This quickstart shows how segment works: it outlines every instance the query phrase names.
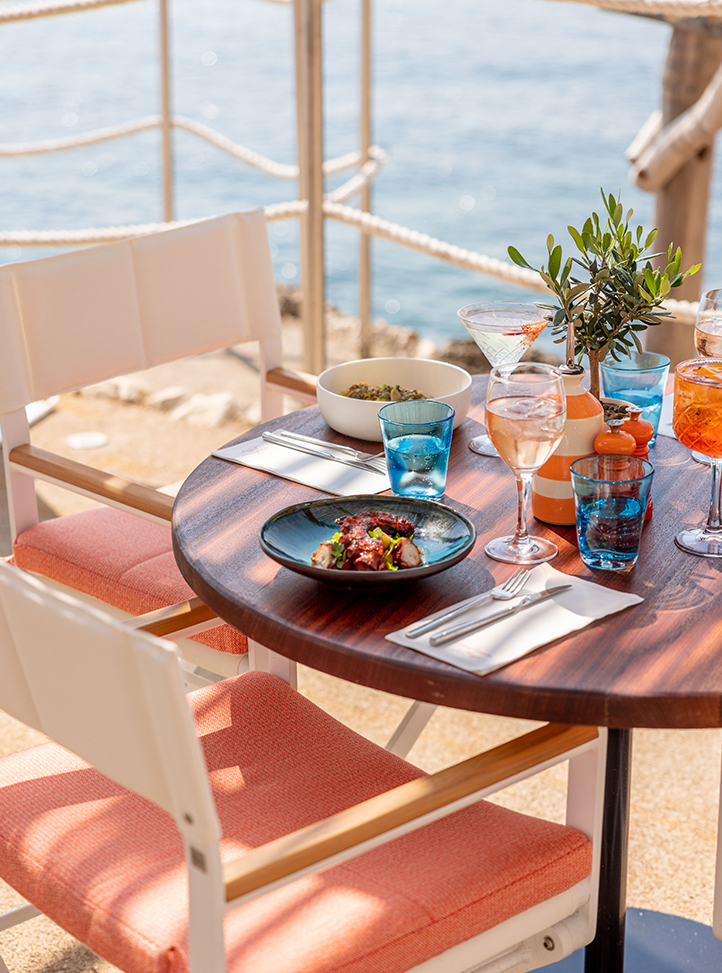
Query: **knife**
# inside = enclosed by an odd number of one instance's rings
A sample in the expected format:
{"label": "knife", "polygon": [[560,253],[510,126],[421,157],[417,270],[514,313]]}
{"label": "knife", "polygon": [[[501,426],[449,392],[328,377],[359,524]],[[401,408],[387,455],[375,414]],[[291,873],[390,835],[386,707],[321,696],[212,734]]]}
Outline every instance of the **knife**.
{"label": "knife", "polygon": [[571,588],[571,583],[547,589],[543,591],[526,596],[516,605],[502,610],[484,618],[464,623],[445,630],[430,638],[430,645],[435,646],[456,640],[466,635],[474,632],[500,619],[510,616],[552,596],[564,590]]}
{"label": "knife", "polygon": [[310,445],[306,445],[298,441],[284,438],[283,436],[269,432],[264,432],[261,437],[266,441],[302,452],[314,456],[330,460],[383,476],[386,476],[386,473],[372,466],[367,465],[363,462],[350,459]]}

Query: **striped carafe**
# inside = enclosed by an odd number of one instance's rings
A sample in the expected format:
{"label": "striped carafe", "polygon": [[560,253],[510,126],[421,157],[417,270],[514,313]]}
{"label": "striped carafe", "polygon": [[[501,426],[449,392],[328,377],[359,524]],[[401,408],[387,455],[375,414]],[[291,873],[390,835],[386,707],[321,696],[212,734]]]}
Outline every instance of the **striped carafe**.
{"label": "striped carafe", "polygon": [[534,477],[532,485],[532,513],[538,520],[557,525],[571,525],[575,523],[574,504],[570,471],[571,464],[580,457],[594,453],[594,438],[606,428],[603,418],[603,410],[599,401],[580,385],[585,371],[576,365],[568,369],[561,367],[566,395],[567,417],[564,433],[559,446]]}

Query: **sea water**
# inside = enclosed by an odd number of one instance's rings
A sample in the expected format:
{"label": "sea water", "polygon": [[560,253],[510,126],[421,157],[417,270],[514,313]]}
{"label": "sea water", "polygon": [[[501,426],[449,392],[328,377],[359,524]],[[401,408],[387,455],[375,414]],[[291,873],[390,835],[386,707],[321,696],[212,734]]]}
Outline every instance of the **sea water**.
{"label": "sea water", "polygon": [[[536,266],[547,259],[545,240],[550,232],[573,253],[566,225],[578,225],[600,204],[599,186],[618,193],[645,225],[653,220],[654,196],[630,184],[625,148],[661,100],[661,82],[671,25],[579,4],[554,4],[541,0],[387,0],[374,4],[373,138],[391,157],[373,185],[372,208],[380,217],[451,243],[507,261],[506,247],[513,244]],[[76,14],[0,25],[0,143],[21,143],[74,136],[159,112],[157,6],[133,2]],[[293,14],[289,5],[231,0],[175,0],[171,10],[172,112],[210,126],[228,138],[281,163],[296,162]],[[64,152],[1,158],[0,228],[7,230],[68,229],[162,220],[160,135],[157,130]],[[415,329],[442,347],[447,339],[467,337],[455,310],[471,301],[536,299],[539,295],[377,238],[372,240],[373,316]],[[199,218],[298,198],[297,181],[272,179],[183,130],[173,131],[175,218]],[[359,148],[359,0],[324,4],[325,154],[328,159]],[[327,298],[348,313],[357,314],[358,231],[329,219],[326,223]],[[299,284],[298,220],[289,219],[268,225],[276,276],[281,283]],[[711,220],[706,265],[712,271],[722,263],[722,221]],[[50,248],[0,248],[1,263],[47,255]],[[717,157],[712,199],[720,197],[722,154]],[[546,331],[534,347],[560,352]],[[331,191],[350,175],[348,171],[327,178]]]}
{"label": "sea water", "polygon": [[619,570],[633,565],[637,560],[646,507],[646,494],[643,503],[632,497],[616,497],[600,498],[590,501],[578,500],[576,516],[577,531],[580,553],[585,564],[590,567],[605,570]]}
{"label": "sea water", "polygon": [[414,434],[397,437],[389,440],[385,444],[385,449],[389,476],[393,493],[399,496],[428,499],[440,499],[444,492],[448,466],[449,448],[438,436]]}

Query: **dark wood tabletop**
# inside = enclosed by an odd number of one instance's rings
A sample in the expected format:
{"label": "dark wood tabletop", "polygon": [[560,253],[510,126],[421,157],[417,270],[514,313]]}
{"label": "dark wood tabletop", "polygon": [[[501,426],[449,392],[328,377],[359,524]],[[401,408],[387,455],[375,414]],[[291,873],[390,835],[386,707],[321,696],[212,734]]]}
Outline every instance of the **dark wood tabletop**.
{"label": "dark wood tabletop", "polygon": [[[551,564],[560,571],[643,596],[644,602],[543,647],[503,669],[481,678],[385,640],[385,634],[494,585],[513,569],[488,558],[483,549],[488,538],[513,531],[516,515],[514,476],[500,460],[472,454],[467,445],[483,420],[484,377],[477,377],[469,416],[454,433],[445,502],[475,523],[479,538],[468,558],[436,576],[377,592],[345,589],[309,579],[278,565],[261,551],[257,533],[266,519],[287,505],[326,497],[318,491],[211,457],[190,475],[176,499],[173,516],[174,549],[180,569],[190,585],[222,618],[268,648],[304,664],[358,684],[441,705],[529,719],[623,727],[722,727],[722,561],[692,556],[677,549],[673,537],[683,525],[697,525],[706,518],[710,489],[710,469],[696,464],[685,447],[670,438],[659,437],[650,457],[655,467],[653,518],[645,525],[639,561],[630,573],[594,572],[582,565],[573,528],[551,527],[529,519],[532,530],[554,539],[561,552]],[[316,408],[308,408],[258,428],[285,428],[371,450],[375,446],[345,439],[327,427]],[[260,432],[254,429],[240,439],[254,438]]]}

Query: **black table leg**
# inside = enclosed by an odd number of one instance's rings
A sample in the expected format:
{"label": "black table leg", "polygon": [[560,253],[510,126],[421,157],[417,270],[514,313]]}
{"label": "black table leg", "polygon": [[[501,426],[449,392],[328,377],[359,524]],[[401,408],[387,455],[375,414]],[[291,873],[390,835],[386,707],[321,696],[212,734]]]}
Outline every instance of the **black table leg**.
{"label": "black table leg", "polygon": [[608,734],[604,817],[601,853],[600,893],[596,937],[585,951],[585,973],[623,973],[629,821],[632,731],[625,729],[609,729]]}

